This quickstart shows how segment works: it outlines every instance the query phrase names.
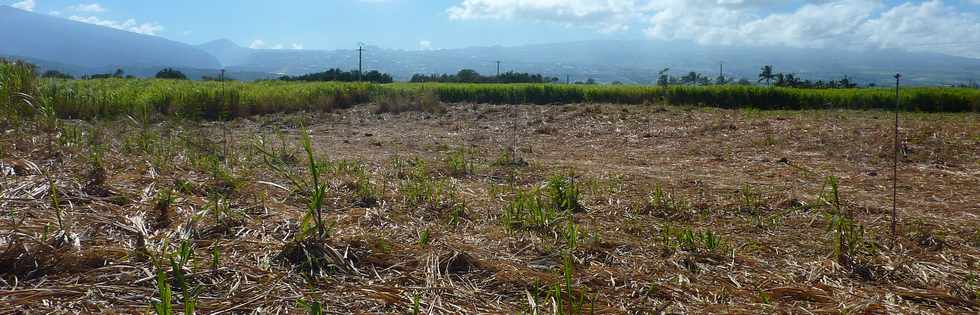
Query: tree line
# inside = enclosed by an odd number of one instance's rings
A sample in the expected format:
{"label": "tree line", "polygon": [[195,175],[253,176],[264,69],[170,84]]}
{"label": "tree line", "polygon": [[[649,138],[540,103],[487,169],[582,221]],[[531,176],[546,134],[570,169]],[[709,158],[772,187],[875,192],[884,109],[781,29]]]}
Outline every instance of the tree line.
{"label": "tree line", "polygon": [[313,73],[297,76],[283,76],[278,79],[282,81],[304,81],[308,82],[323,81],[354,82],[362,81],[376,83],[393,83],[392,75],[374,70],[367,72],[362,75],[357,70],[347,71],[334,68],[323,72]]}
{"label": "tree line", "polygon": [[[778,73],[774,71],[774,67],[770,65],[761,67],[756,84],[764,83],[769,86],[796,88],[835,89],[857,88],[859,85],[846,76],[838,80],[833,80],[825,81],[821,80],[813,81],[802,78],[795,74]],[[729,84],[744,85],[753,85],[748,79],[742,78],[736,81],[734,78],[725,76],[721,74],[713,79],[706,75],[696,72],[690,72],[685,75],[678,77],[669,75],[670,68],[666,68],[658,73],[657,85],[665,87],[671,85],[699,85],[703,86],[712,85],[725,85]]]}
{"label": "tree line", "polygon": [[485,76],[472,69],[464,69],[455,74],[432,74],[428,75],[422,74],[416,74],[411,77],[410,82],[416,83],[427,82],[452,83],[551,83],[560,81],[557,77],[549,77],[539,74],[521,73],[510,71],[502,73],[498,76]]}
{"label": "tree line", "polygon": [[[682,76],[673,76],[669,74],[670,68],[664,69],[657,74],[656,85],[664,87],[674,85],[727,85],[731,84],[742,85],[765,84],[766,86],[817,89],[845,89],[856,88],[860,86],[846,75],[842,79],[825,81],[804,79],[796,74],[775,72],[773,65],[766,65],[761,68],[756,83],[744,78],[737,79],[722,75],[712,78],[707,75],[692,71]],[[509,71],[498,76],[485,76],[472,69],[464,69],[455,74],[414,74],[409,81],[414,83],[429,82],[452,83],[554,83],[559,82],[559,78],[542,75]],[[284,81],[304,81],[311,82],[320,81],[390,83],[394,82],[393,77],[389,74],[373,70],[359,76],[357,70],[345,71],[335,68],[327,71],[296,76],[283,76],[277,79]],[[127,74],[120,68],[111,73],[92,74],[79,77],[84,80],[118,78],[132,79],[136,77]],[[165,79],[188,80],[187,75],[173,68],[165,68],[156,73],[154,78]],[[41,74],[41,78],[66,79],[77,79],[73,75],[56,70],[48,70]],[[200,80],[207,81],[235,81],[231,78],[204,75]],[[953,84],[948,86],[964,88],[980,88],[980,84],[974,81],[967,83]],[[598,84],[595,80],[590,78],[587,82],[575,82],[575,84]],[[623,84],[617,81],[611,84]],[[868,87],[874,87],[873,83]]]}
{"label": "tree line", "polygon": [[798,88],[831,88],[833,89],[842,88],[846,89],[859,87],[857,83],[853,82],[845,75],[842,79],[825,81],[821,80],[816,81],[804,80],[793,74],[775,73],[771,64],[761,67],[760,71],[758,83],[765,81],[767,85],[772,86]]}

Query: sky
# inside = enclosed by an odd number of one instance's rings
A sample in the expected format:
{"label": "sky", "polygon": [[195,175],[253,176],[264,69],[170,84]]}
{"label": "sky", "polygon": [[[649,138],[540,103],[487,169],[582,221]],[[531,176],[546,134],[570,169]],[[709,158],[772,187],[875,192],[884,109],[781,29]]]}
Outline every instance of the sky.
{"label": "sky", "polygon": [[386,48],[416,50],[502,45],[506,46],[597,39],[667,40],[688,40],[706,44],[729,45],[778,45],[796,47],[895,48],[980,58],[980,0],[619,0],[291,0],[269,1],[243,0],[169,0],[165,1],[103,0],[0,0],[0,4],[8,4],[21,9],[195,44],[225,38],[247,47],[270,49],[350,49],[360,42]]}

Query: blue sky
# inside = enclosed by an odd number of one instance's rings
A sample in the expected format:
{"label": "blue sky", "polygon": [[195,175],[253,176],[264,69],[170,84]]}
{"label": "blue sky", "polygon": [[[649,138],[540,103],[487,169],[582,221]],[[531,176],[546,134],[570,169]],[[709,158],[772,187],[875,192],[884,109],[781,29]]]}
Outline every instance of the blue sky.
{"label": "blue sky", "polygon": [[802,47],[852,46],[857,48],[870,46],[939,52],[963,56],[980,57],[980,35],[980,0],[584,0],[284,0],[280,1],[230,0],[193,1],[187,0],[150,1],[118,0],[0,0],[4,4],[45,14],[160,36],[194,44],[221,38],[230,39],[242,45],[259,48],[348,49],[360,41],[387,48],[410,49],[432,49],[490,45],[513,45],[593,39],[635,39],[690,40],[708,44],[741,45],[782,45]]}

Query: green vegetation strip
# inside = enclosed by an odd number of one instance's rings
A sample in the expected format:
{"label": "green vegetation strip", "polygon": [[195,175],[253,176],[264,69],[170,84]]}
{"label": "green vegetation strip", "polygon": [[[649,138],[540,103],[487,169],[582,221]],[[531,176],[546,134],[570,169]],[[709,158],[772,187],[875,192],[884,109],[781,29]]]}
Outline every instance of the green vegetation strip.
{"label": "green vegetation strip", "polygon": [[[791,88],[723,85],[719,86],[670,86],[666,87],[615,85],[511,84],[400,83],[386,84],[326,82],[322,83],[273,82],[211,82],[152,79],[108,79],[86,80],[38,79],[33,69],[24,64],[0,63],[0,108],[5,113],[28,113],[31,107],[43,106],[53,108],[59,117],[78,119],[110,118],[128,115],[138,117],[152,113],[211,120],[275,113],[327,110],[368,103],[390,94],[412,92],[434,93],[440,101],[451,103],[524,104],[614,103],[621,104],[662,104],[705,106],[727,108],[789,109],[894,109],[895,103],[894,90],[879,88],[857,89],[799,89]],[[902,110],[934,112],[980,112],[980,90],[960,88],[908,88],[902,92]]]}

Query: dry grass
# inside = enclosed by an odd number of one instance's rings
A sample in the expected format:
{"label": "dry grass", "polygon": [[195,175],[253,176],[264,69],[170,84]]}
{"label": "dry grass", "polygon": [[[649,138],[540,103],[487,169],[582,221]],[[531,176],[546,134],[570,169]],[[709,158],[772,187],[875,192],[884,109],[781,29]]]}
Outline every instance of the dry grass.
{"label": "dry grass", "polygon": [[[583,309],[603,313],[978,313],[980,258],[980,117],[975,114],[908,114],[903,121],[899,237],[893,242],[889,234],[891,137],[889,114],[875,111],[750,111],[608,105],[524,106],[454,105],[442,113],[375,113],[372,108],[358,107],[327,113],[263,116],[219,124],[164,120],[144,127],[127,122],[63,122],[82,131],[78,138],[62,131],[50,152],[46,136],[28,126],[10,127],[0,137],[0,313],[146,313],[157,296],[156,272],[177,276],[167,260],[183,239],[192,242],[194,255],[181,273],[193,287],[200,287],[196,310],[203,313],[297,313],[300,301],[320,302],[329,313],[411,313],[416,305],[423,313],[551,313],[559,300],[564,310],[575,309],[577,297],[587,297]],[[581,211],[563,211],[551,229],[512,230],[500,224],[500,215],[520,190],[547,189],[548,179],[569,173],[578,187]],[[330,234],[322,243],[298,238],[310,191],[303,184],[308,175],[298,126],[307,126],[328,186],[324,215]],[[861,245],[844,265],[835,256],[825,214],[831,210],[821,201],[827,176],[839,177],[842,209],[864,232]],[[509,152],[517,152],[528,164],[494,163]],[[175,304],[185,299],[174,286]],[[257,152],[260,137],[268,154]]]}

